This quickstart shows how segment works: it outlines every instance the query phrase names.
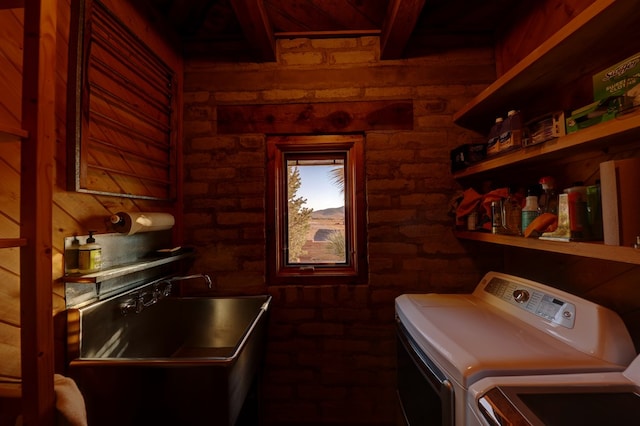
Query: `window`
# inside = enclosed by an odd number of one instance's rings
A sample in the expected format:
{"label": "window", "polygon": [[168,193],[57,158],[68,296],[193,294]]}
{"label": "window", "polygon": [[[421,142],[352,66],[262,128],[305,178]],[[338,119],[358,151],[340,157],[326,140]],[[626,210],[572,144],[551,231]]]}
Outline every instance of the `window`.
{"label": "window", "polygon": [[331,277],[331,282],[353,283],[364,281],[366,277],[365,226],[363,151],[363,136],[341,135],[337,136],[270,136],[267,141],[268,151],[269,189],[267,207],[268,270],[271,283],[291,283],[326,282],[325,278]]}

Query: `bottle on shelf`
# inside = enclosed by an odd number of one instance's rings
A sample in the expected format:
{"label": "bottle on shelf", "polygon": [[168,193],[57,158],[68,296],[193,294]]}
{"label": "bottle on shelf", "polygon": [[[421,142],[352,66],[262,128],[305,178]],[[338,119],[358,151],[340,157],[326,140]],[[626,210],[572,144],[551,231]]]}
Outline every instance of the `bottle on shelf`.
{"label": "bottle on shelf", "polygon": [[494,124],[491,129],[488,136],[487,149],[487,156],[494,155],[498,153],[500,148],[500,144],[499,141],[501,133],[502,133],[503,119],[502,117],[497,117]]}
{"label": "bottle on shelf", "polygon": [[507,119],[503,122],[499,139],[499,152],[505,152],[520,147],[522,144],[522,119],[519,111],[514,110],[510,110],[507,115]]}
{"label": "bottle on shelf", "polygon": [[508,197],[503,202],[502,223],[503,221],[503,233],[510,235],[521,235],[522,231],[522,206],[521,201],[514,190],[510,190]]}
{"label": "bottle on shelf", "polygon": [[588,215],[587,188],[583,182],[575,182],[570,188],[566,188],[564,192],[568,194],[569,222],[571,234],[571,238],[575,240],[586,240],[591,239],[591,234],[589,224]]}
{"label": "bottle on shelf", "polygon": [[535,193],[533,189],[529,189],[526,199],[525,204],[522,209],[522,221],[521,225],[523,233],[531,222],[539,215],[538,197]]}
{"label": "bottle on shelf", "polygon": [[555,187],[555,179],[550,176],[546,176],[541,178],[539,182],[542,188],[542,192],[539,198],[540,213],[550,213],[558,216],[558,194]]}
{"label": "bottle on shelf", "polygon": [[78,251],[78,260],[79,272],[84,274],[99,271],[102,266],[101,246],[97,244],[93,235],[94,231],[89,231],[89,236],[86,241],[86,244],[80,245]]}

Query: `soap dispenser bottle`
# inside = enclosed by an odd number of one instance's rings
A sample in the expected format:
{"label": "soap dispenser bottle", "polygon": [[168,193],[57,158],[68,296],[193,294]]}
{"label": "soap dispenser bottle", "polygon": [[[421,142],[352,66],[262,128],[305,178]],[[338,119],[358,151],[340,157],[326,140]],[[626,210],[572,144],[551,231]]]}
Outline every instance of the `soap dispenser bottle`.
{"label": "soap dispenser bottle", "polygon": [[102,266],[101,247],[95,241],[93,234],[96,231],[89,231],[89,236],[86,241],[86,244],[80,245],[78,259],[79,267],[79,272],[84,274],[99,271]]}
{"label": "soap dispenser bottle", "polygon": [[77,238],[77,234],[74,234],[73,238],[65,250],[65,272],[70,273],[79,273],[79,252],[80,242]]}

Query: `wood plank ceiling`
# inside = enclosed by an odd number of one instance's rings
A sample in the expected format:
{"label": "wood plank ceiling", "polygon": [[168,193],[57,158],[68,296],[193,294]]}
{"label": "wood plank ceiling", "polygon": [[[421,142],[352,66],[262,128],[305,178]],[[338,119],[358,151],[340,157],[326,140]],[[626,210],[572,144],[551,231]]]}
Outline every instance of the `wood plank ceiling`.
{"label": "wood plank ceiling", "polygon": [[160,25],[168,25],[187,57],[202,56],[223,60],[268,62],[275,60],[275,43],[277,38],[296,38],[357,37],[367,35],[380,36],[381,59],[398,59],[431,50],[482,44],[492,44],[494,35],[501,25],[515,14],[524,13],[526,6],[534,4],[534,0],[515,2],[511,0],[487,0],[480,2],[464,0],[128,0],[143,8],[148,16]]}

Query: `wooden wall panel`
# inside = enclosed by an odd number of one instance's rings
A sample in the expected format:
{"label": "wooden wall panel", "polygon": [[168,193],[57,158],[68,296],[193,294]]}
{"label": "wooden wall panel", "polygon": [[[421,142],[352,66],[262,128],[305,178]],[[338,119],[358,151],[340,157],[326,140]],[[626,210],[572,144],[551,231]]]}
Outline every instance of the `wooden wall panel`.
{"label": "wooden wall panel", "polygon": [[21,81],[22,59],[22,11],[17,9],[0,9],[0,40],[3,40],[0,44],[0,78],[0,123],[14,127],[19,128],[20,126],[21,85],[18,83]]}
{"label": "wooden wall panel", "polygon": [[504,33],[499,35],[496,47],[496,68],[498,77],[502,75],[537,47],[543,41],[551,36],[570,20],[596,0],[544,0],[540,2],[524,2],[520,8],[520,20],[513,22],[506,22]]}
{"label": "wooden wall panel", "polygon": [[19,255],[17,247],[10,249],[2,249],[7,253],[3,253],[0,265],[0,322],[10,325],[18,326],[20,322],[19,301],[20,294],[19,271]]}
{"label": "wooden wall panel", "polygon": [[[20,352],[19,348],[20,336],[20,278],[19,248],[0,248],[0,381],[5,380],[9,381],[20,377]],[[20,141],[13,142],[0,142],[0,238],[20,238],[20,145]],[[8,92],[3,93],[4,89],[0,88],[0,102],[7,108],[15,109],[14,93]],[[13,110],[6,122],[7,116],[0,116],[0,122],[16,124],[11,120],[16,120],[21,115]],[[15,19],[14,15],[0,9],[0,29],[6,17],[11,23]],[[1,51],[5,46],[4,42],[0,44],[0,62],[5,54],[11,52]],[[19,70],[11,67],[9,74]],[[2,79],[2,72],[0,72],[0,86]],[[18,97],[22,91],[17,90]],[[7,42],[6,48],[12,44]]]}
{"label": "wooden wall panel", "polygon": [[0,380],[11,383],[21,377],[20,356],[20,350],[19,346],[16,346],[15,342],[20,340],[20,328],[12,324],[7,324],[0,322],[0,358],[2,361],[0,364]]}
{"label": "wooden wall panel", "polygon": [[[56,185],[54,189],[54,235],[53,239],[54,251],[54,278],[58,279],[54,287],[54,306],[64,306],[64,302],[61,298],[63,288],[60,278],[62,274],[63,239],[75,233],[86,236],[89,230],[95,230],[99,233],[108,232],[105,221],[109,215],[118,211],[140,211],[173,210],[175,202],[115,197],[106,195],[95,195],[75,192],[66,190],[66,154],[68,139],[66,123],[63,119],[66,115],[68,46],[71,9],[69,0],[59,0],[59,33],[58,49],[60,61],[57,80],[63,83],[56,100],[59,122],[57,139],[60,148],[57,154]],[[116,0],[103,0],[104,5],[111,11],[129,28],[134,29],[136,36],[172,69],[176,72],[178,87],[182,85],[181,75],[182,61],[180,54],[171,47],[130,3]],[[97,173],[92,177],[102,185],[114,188],[127,184],[115,182],[107,173]],[[119,95],[131,101],[136,99],[134,94],[119,92]],[[145,157],[159,156],[149,151],[145,151]],[[177,103],[181,102],[182,95],[178,94]],[[176,118],[181,114],[179,107],[176,112]],[[120,147],[127,145],[121,141]]]}
{"label": "wooden wall panel", "polygon": [[[10,362],[11,358],[17,351],[19,359],[19,354],[18,347],[14,344],[17,338],[19,342],[19,329],[20,321],[19,298],[20,294],[19,287],[19,279],[17,274],[13,274],[6,270],[0,268],[0,277],[3,281],[0,287],[0,361],[0,379],[4,374],[15,378],[20,376],[19,364]],[[17,259],[17,251],[16,249],[13,257]],[[14,370],[11,366],[19,368]]]}
{"label": "wooden wall panel", "polygon": [[16,161],[16,155],[19,160],[20,147],[19,142],[0,143],[0,231],[0,238],[19,238],[19,229],[17,225],[20,222],[19,217],[20,209],[19,205],[20,195],[20,184],[19,161]]}
{"label": "wooden wall panel", "polygon": [[[19,248],[0,249],[0,380],[16,378],[20,377],[20,352],[18,347],[20,331],[20,292],[19,269]],[[0,229],[5,229],[7,218],[0,220]],[[12,227],[18,229],[17,224]]]}
{"label": "wooden wall panel", "polygon": [[[109,215],[118,211],[174,211],[175,202],[130,199],[70,192],[66,190],[66,166],[67,134],[66,129],[68,50],[70,19],[70,0],[58,0],[56,88],[56,160],[53,215],[53,242],[52,265],[54,284],[52,296],[54,315],[65,309],[63,282],[61,278],[63,273],[63,239],[74,234],[87,235],[89,230],[96,230],[100,233],[108,232],[104,221]],[[0,380],[10,381],[20,377],[19,277],[19,262],[18,249],[0,249]],[[20,127],[21,96],[22,36],[23,13],[20,9],[12,10],[0,9],[0,105],[0,123]],[[20,165],[20,142],[0,142],[0,238],[18,237],[19,210],[18,183]],[[137,35],[159,55],[178,75],[177,85],[181,86],[182,58],[144,19],[129,3],[116,0],[105,0],[105,4],[117,13],[128,26],[136,29]],[[58,353],[56,363],[59,371],[63,372],[62,355]],[[180,243],[180,234],[176,225],[176,244]],[[177,108],[176,116],[181,116],[181,108]],[[180,93],[177,102],[182,102]]]}

